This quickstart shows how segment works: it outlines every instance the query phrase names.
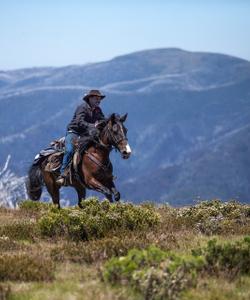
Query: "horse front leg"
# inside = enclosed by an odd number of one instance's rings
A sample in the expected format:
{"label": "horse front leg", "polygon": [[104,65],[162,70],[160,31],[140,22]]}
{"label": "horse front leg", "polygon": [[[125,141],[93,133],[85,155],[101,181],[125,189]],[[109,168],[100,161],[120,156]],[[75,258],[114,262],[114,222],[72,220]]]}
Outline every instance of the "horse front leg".
{"label": "horse front leg", "polygon": [[115,201],[119,201],[121,196],[119,191],[117,190],[115,189],[117,188],[112,188],[112,193],[113,191]]}
{"label": "horse front leg", "polygon": [[117,190],[113,181],[112,181],[108,183],[107,186],[109,190],[110,190],[113,195],[112,197],[112,195],[106,195],[109,201],[112,202],[113,202],[113,197],[114,196],[114,200],[117,201],[121,200],[120,199],[120,192]]}
{"label": "horse front leg", "polygon": [[100,182],[94,178],[91,178],[91,179],[88,183],[89,186],[93,189],[99,192],[100,192],[105,195],[107,199],[111,202],[113,202],[113,196],[112,198],[113,193],[112,192],[109,188],[105,186]]}
{"label": "horse front leg", "polygon": [[116,188],[114,182],[112,182],[110,186],[110,188],[114,196],[115,201],[119,201],[120,199],[120,193]]}

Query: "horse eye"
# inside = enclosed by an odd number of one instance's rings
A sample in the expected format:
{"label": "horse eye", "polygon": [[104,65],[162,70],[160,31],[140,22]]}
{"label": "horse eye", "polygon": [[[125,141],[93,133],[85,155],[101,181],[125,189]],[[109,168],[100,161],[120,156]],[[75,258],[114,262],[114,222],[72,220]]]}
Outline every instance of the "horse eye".
{"label": "horse eye", "polygon": [[113,124],[113,131],[116,132],[118,131],[118,127],[116,123],[114,126]]}

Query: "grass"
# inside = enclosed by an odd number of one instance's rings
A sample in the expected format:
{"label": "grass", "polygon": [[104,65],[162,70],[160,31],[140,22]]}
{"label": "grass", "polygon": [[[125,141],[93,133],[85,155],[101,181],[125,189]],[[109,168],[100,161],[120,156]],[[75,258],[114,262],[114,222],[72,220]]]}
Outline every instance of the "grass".
{"label": "grass", "polygon": [[114,300],[139,299],[124,288],[120,287],[113,289],[108,286],[101,281],[98,274],[98,271],[95,265],[91,266],[87,265],[79,265],[71,263],[64,263],[57,267],[56,276],[53,282],[46,283],[42,282],[28,283],[23,284],[20,291],[20,284],[12,283],[12,293],[9,299],[16,300],[24,300],[28,299],[33,300],[58,300],[77,299],[81,300],[98,299],[116,299]]}
{"label": "grass", "polygon": [[207,300],[246,300],[250,299],[250,277],[241,277],[235,281],[228,281],[223,278],[213,277],[208,277],[200,280],[195,288],[192,288],[184,293],[182,296],[182,300],[192,300],[190,299],[202,300],[206,299]]}
{"label": "grass", "polygon": [[51,281],[54,277],[54,264],[52,260],[45,258],[41,255],[37,255],[25,253],[17,253],[13,254],[4,254],[0,255],[0,281]]}
{"label": "grass", "polygon": [[[216,299],[220,300],[229,299],[244,300],[250,298],[250,279],[248,266],[248,244],[242,242],[246,236],[250,234],[250,206],[241,204],[234,201],[223,203],[218,200],[204,201],[190,207],[176,208],[164,205],[157,207],[151,204],[138,205],[126,204],[110,204],[106,201],[100,202],[94,197],[85,202],[82,210],[73,207],[57,210],[52,205],[39,202],[25,201],[15,210],[0,208],[0,299],[118,299]],[[110,270],[117,270],[122,257],[128,257],[128,267],[133,259],[131,248],[142,261],[135,269],[135,274],[125,278],[117,273],[115,278],[120,280],[110,280],[104,277],[105,266],[110,263]],[[179,263],[196,253],[202,255],[216,267],[200,270],[187,268]],[[152,245],[164,253],[174,253],[170,260],[158,253],[145,264],[146,252]],[[160,298],[163,289],[174,291],[168,295]],[[150,291],[155,282],[161,282],[155,285],[158,294]],[[246,268],[241,272],[237,260]],[[134,279],[139,289],[132,288]],[[171,273],[169,269],[170,262],[179,268],[171,267]],[[228,276],[228,267],[235,276]],[[172,284],[173,280],[181,284]]]}

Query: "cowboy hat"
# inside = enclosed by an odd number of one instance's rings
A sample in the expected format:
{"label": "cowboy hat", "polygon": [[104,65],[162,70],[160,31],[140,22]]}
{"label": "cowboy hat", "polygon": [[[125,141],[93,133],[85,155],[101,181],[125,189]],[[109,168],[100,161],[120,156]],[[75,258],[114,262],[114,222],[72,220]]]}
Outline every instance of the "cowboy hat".
{"label": "cowboy hat", "polygon": [[90,97],[95,96],[97,96],[101,98],[101,100],[106,97],[105,95],[101,94],[102,93],[98,90],[91,90],[86,94],[84,95],[83,100],[88,101]]}

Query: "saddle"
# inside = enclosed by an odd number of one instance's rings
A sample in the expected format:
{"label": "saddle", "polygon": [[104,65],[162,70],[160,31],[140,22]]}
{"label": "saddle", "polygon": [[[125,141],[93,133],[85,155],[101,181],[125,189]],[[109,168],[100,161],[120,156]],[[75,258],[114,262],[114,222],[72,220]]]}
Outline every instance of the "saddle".
{"label": "saddle", "polygon": [[[66,140],[61,138],[61,139],[53,141],[53,142],[49,144],[55,149],[55,152],[50,152],[45,165],[44,168],[45,171],[53,173],[59,173],[62,164],[64,153],[65,141]],[[78,179],[78,167],[80,163],[82,150],[80,149],[79,144],[79,140],[76,140],[73,142],[74,146],[74,154],[64,172],[66,176],[66,180],[71,183],[72,183],[72,178],[74,174]]]}
{"label": "saddle", "polygon": [[42,163],[46,157],[51,156],[49,155],[53,156],[55,154],[61,153],[63,156],[65,144],[65,137],[62,137],[58,139],[51,142],[49,147],[46,148],[40,151],[35,157],[33,163],[33,165],[38,165]]}
{"label": "saddle", "polygon": [[[65,144],[65,139],[63,136],[62,138],[55,140],[50,143],[50,147],[42,150],[36,156],[34,160],[33,164],[39,164],[43,162],[46,157],[47,159],[44,168],[45,171],[53,173],[59,173],[62,163],[64,154]],[[74,174],[78,179],[78,167],[80,163],[83,152],[87,153],[86,152],[87,148],[91,145],[92,141],[91,137],[85,137],[81,139],[74,141],[74,146],[75,150],[73,156],[65,170],[65,174],[68,182],[72,183],[72,178]]]}

